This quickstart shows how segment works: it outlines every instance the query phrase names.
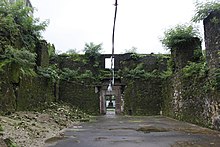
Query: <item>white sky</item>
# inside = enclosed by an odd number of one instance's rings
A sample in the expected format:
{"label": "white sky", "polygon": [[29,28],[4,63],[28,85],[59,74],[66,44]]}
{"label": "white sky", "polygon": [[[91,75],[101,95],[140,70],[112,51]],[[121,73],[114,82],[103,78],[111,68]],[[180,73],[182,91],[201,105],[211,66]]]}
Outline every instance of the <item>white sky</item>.
{"label": "white sky", "polygon": [[[115,0],[38,0],[31,0],[32,4],[37,10],[34,15],[42,20],[49,19],[50,23],[47,29],[43,34],[44,38],[49,42],[55,44],[56,50],[64,52],[70,49],[76,49],[80,52],[84,47],[86,43],[93,42],[96,44],[103,43],[103,53],[111,53],[111,43],[114,12],[115,8],[114,6]],[[163,35],[165,30],[178,24],[182,24],[190,22],[191,19],[194,14],[194,4],[195,0],[118,0],[118,9],[115,36],[115,53],[122,53],[126,50],[136,46],[138,53],[165,53],[167,52],[161,44],[160,39]],[[201,33],[203,33],[203,29],[201,29]]]}

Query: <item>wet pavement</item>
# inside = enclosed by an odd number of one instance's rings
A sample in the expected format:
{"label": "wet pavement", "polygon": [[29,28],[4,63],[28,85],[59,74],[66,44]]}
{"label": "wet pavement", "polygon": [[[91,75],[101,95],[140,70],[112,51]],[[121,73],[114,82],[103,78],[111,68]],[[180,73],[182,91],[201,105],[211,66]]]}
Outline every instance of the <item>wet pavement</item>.
{"label": "wet pavement", "polygon": [[60,139],[54,139],[53,145],[47,145],[50,147],[220,147],[220,132],[204,128],[191,124],[178,121],[168,118],[160,116],[150,117],[119,116],[111,115],[104,116],[95,117],[94,120],[90,122],[82,123],[80,125],[76,125],[71,128],[67,129],[62,140]]}

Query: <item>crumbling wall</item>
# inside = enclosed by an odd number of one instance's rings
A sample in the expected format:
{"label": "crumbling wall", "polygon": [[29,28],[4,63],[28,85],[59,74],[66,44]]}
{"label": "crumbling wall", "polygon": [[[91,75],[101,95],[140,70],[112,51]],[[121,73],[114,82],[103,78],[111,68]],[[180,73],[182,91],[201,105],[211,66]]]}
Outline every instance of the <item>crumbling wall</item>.
{"label": "crumbling wall", "polygon": [[[13,62],[4,67],[4,68],[0,73],[0,111],[3,113],[10,113],[19,110],[33,110],[40,109],[48,103],[55,100],[55,93],[54,84],[50,79],[39,76],[38,75],[34,76],[25,76],[20,72],[20,68],[16,65],[17,64]],[[47,67],[49,62],[49,57],[47,48],[45,43],[44,41],[39,43],[36,50],[37,52],[37,64],[38,66]]]}
{"label": "crumbling wall", "polygon": [[16,98],[14,90],[13,84],[11,84],[10,79],[11,79],[8,73],[11,71],[6,70],[9,68],[5,68],[6,71],[4,72],[0,72],[0,111],[3,113],[14,112],[16,109]]}
{"label": "crumbling wall", "polygon": [[[161,73],[165,71],[167,68],[167,56],[165,56],[150,54],[152,55],[145,55],[139,58],[131,58],[123,61],[121,65],[122,70],[127,67],[130,71],[134,69],[134,74],[129,77],[125,74],[127,73],[122,73],[122,79],[124,85],[125,83],[124,100],[124,110],[125,114],[140,115],[159,115],[160,113],[163,101],[162,88],[162,84],[164,80],[165,79],[161,77]],[[140,68],[142,69],[137,69],[138,66],[142,67]]]}
{"label": "crumbling wall", "polygon": [[17,100],[16,98],[17,109],[15,109],[19,111],[32,110],[40,110],[44,109],[47,105],[56,100],[55,93],[54,84],[50,79],[43,77],[37,76],[39,77],[23,77],[20,81],[17,91]]}
{"label": "crumbling wall", "polygon": [[214,12],[213,12],[203,21],[204,27],[204,35],[205,39],[206,55],[207,63],[209,67],[209,68],[213,69],[214,68],[219,68],[220,66],[220,60],[219,56],[220,46],[220,12],[216,11]]}
{"label": "crumbling wall", "polygon": [[128,80],[126,86],[124,94],[124,110],[125,114],[140,115],[159,115],[160,113],[161,108],[163,100],[162,97],[162,83],[161,85],[162,79],[158,78],[149,78],[148,80],[144,79],[140,79]]}
{"label": "crumbling wall", "polygon": [[36,51],[37,57],[36,62],[37,66],[46,67],[50,66],[49,65],[49,56],[47,42],[45,40],[41,40],[41,42],[40,40],[36,46]]}
{"label": "crumbling wall", "polygon": [[69,103],[76,107],[81,109],[89,114],[91,114],[95,115],[99,114],[99,94],[97,93],[95,93],[95,87],[94,85],[90,85],[91,81],[90,83],[88,79],[86,82],[82,83],[71,81],[62,81],[64,80],[60,81],[59,92],[59,100]]}
{"label": "crumbling wall", "polygon": [[[175,73],[168,80],[164,82],[163,89],[164,102],[163,107],[163,113],[168,116],[203,126],[212,128],[220,130],[220,102],[219,97],[220,95],[218,86],[219,84],[219,75],[220,75],[218,70],[219,66],[219,54],[218,54],[220,47],[219,43],[220,37],[220,29],[219,25],[220,21],[220,12],[212,12],[204,21],[205,38],[206,48],[206,61],[209,66],[205,67],[205,62],[203,65],[198,63],[202,61],[192,60],[190,59],[200,59],[193,55],[194,51],[187,49],[185,53],[178,50],[174,50],[172,57],[175,65]],[[192,67],[188,69],[188,74],[186,68],[186,66],[188,61],[193,61],[195,68],[198,68],[200,70],[194,70],[192,64],[187,65]],[[192,45],[200,44],[195,42]],[[189,54],[188,59],[186,54]],[[180,57],[183,56],[183,58]]]}

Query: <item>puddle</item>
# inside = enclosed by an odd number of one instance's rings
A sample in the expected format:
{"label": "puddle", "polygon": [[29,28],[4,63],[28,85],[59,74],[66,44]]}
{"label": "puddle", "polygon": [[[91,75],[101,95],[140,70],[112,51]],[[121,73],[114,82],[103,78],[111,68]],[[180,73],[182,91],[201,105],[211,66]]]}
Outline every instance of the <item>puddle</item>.
{"label": "puddle", "polygon": [[112,130],[137,130],[134,128],[111,128],[107,129],[111,131]]}
{"label": "puddle", "polygon": [[95,138],[95,141],[99,141],[109,139],[106,137],[99,137]]}
{"label": "puddle", "polygon": [[64,140],[68,138],[66,137],[56,136],[51,138],[50,138],[46,140],[45,139],[45,143],[50,144],[52,144],[61,140]]}
{"label": "puddle", "polygon": [[144,132],[145,133],[158,132],[167,132],[171,130],[169,130],[164,128],[160,128],[152,126],[143,126],[145,127],[141,127],[136,130],[137,131]]}

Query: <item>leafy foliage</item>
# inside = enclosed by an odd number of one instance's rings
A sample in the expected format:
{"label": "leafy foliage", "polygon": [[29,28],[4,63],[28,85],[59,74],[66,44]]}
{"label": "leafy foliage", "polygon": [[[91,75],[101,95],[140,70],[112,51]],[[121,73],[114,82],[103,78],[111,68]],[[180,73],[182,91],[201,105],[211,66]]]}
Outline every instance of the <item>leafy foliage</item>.
{"label": "leafy foliage", "polygon": [[206,63],[204,62],[201,63],[189,62],[189,64],[187,65],[182,69],[183,73],[183,77],[185,78],[189,78],[193,76],[198,76],[199,78],[204,77],[206,77],[208,73],[208,69]]}
{"label": "leafy foliage", "polygon": [[166,47],[170,49],[176,47],[177,45],[187,41],[192,38],[195,37],[199,37],[199,31],[196,29],[191,25],[178,25],[173,28],[171,28],[164,32],[164,36],[161,40],[162,44]]}
{"label": "leafy foliage", "polygon": [[54,81],[54,83],[58,81],[60,78],[59,74],[59,70],[55,65],[51,65],[53,66],[50,66],[46,68],[44,68],[38,67],[38,74],[39,74],[52,80],[53,83]]}
{"label": "leafy foliage", "polygon": [[101,53],[102,48],[102,44],[95,45],[93,42],[88,43],[90,44],[86,43],[85,46],[84,51],[86,56],[91,57],[95,57],[95,58],[101,54],[100,51]]}
{"label": "leafy foliage", "polygon": [[52,44],[48,43],[47,45],[48,49],[49,57],[52,57],[56,55],[55,51],[55,47],[54,44]]}
{"label": "leafy foliage", "polygon": [[2,70],[6,65],[10,65],[15,64],[19,67],[20,71],[24,74],[32,75],[34,74],[33,67],[35,64],[35,60],[36,56],[35,51],[35,47],[37,43],[41,37],[41,31],[43,31],[47,25],[47,21],[41,23],[38,19],[34,19],[31,13],[34,11],[30,8],[24,6],[24,1],[21,0],[14,3],[10,3],[7,1],[0,1],[0,21],[1,19],[0,28],[0,70]]}
{"label": "leafy foliage", "polygon": [[193,18],[192,19],[193,22],[199,22],[203,20],[207,17],[208,17],[209,14],[215,11],[220,11],[220,5],[219,1],[213,0],[215,1],[210,1],[205,3],[199,2],[197,1],[195,6],[196,6],[195,14]]}
{"label": "leafy foliage", "polygon": [[132,49],[125,49],[125,53],[135,53],[136,55],[137,51],[137,48],[135,47],[130,48]]}
{"label": "leafy foliage", "polygon": [[98,67],[99,65],[98,58],[100,57],[102,48],[102,44],[95,45],[93,42],[88,43],[90,44],[86,43],[85,46],[84,50],[85,54],[85,55],[88,61],[92,64],[93,64],[94,67]]}
{"label": "leafy foliage", "polygon": [[84,79],[89,79],[87,78],[91,79],[94,79],[94,77],[93,73],[89,70],[83,71],[85,72],[80,72],[79,68],[78,70],[72,70],[68,68],[64,68],[61,72],[60,77],[61,79],[69,81],[73,80],[75,81],[79,80],[80,81]]}
{"label": "leafy foliage", "polygon": [[6,46],[5,50],[6,49],[4,54],[0,55],[0,61],[3,61],[0,64],[0,69],[4,67],[5,65],[10,64],[8,65],[14,64],[19,67],[20,71],[21,72],[26,75],[35,75],[35,73],[33,69],[34,64],[35,66],[36,54],[34,53],[32,53],[24,48],[18,49],[16,49],[11,46]]}
{"label": "leafy foliage", "polygon": [[145,71],[144,67],[142,63],[138,64],[134,69],[130,69],[126,67],[126,68],[121,71],[122,72],[121,75],[124,75],[125,78],[138,79],[140,78],[145,79],[151,78],[155,77],[153,78],[159,77],[160,74],[159,74],[158,70],[154,70],[150,72]]}
{"label": "leafy foliage", "polygon": [[79,54],[80,53],[76,50],[78,49],[70,49],[65,53],[69,55]]}

